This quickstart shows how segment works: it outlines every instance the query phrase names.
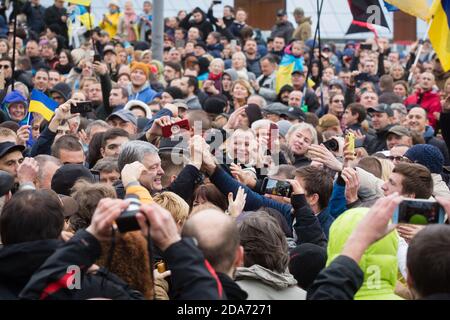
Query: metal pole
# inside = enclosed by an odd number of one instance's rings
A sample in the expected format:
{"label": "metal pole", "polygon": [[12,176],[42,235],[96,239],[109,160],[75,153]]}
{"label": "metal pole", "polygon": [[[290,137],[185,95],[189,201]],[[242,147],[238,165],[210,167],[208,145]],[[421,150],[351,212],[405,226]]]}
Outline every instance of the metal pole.
{"label": "metal pole", "polygon": [[151,48],[152,50],[153,58],[161,62],[163,61],[164,33],[164,0],[153,0],[153,12],[152,35],[152,44]]}
{"label": "metal pole", "polygon": [[15,71],[16,53],[16,42],[17,26],[17,12],[18,11],[14,10],[14,18],[13,37],[13,46],[12,65],[12,80],[11,87],[12,85],[12,90],[14,90],[15,78],[14,80]]}

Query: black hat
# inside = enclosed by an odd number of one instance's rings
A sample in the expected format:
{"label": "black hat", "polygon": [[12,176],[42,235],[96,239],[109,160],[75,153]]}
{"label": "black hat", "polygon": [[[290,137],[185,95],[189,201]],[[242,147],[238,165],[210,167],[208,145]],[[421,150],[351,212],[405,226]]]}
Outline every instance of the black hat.
{"label": "black hat", "polygon": [[292,107],[290,108],[289,109],[287,115],[289,119],[294,120],[300,120],[305,121],[306,119],[306,115],[300,108],[296,107]]}
{"label": "black hat", "polygon": [[53,93],[57,93],[61,95],[66,101],[69,100],[72,94],[72,91],[69,85],[61,82],[62,83],[57,83],[53,88],[49,90],[50,94]]}
{"label": "black hat", "polygon": [[0,170],[0,197],[2,197],[8,193],[14,186],[14,177],[10,174],[7,172]]}
{"label": "black hat", "polygon": [[59,168],[55,173],[52,179],[51,184],[51,188],[57,193],[63,195],[70,196],[72,188],[78,179],[82,178],[90,182],[94,183],[95,179],[91,172],[87,168],[82,165],[78,164],[66,164]]}
{"label": "black hat", "polygon": [[17,145],[11,142],[2,142],[4,143],[0,143],[0,158],[2,158],[6,155],[14,151],[18,151],[23,152],[25,149],[25,147],[21,145]]}
{"label": "black hat", "polygon": [[180,88],[172,86],[165,88],[164,92],[168,93],[174,100],[179,99],[183,99],[184,97],[182,90]]}
{"label": "black hat", "polygon": [[202,41],[198,41],[195,45],[194,47],[201,47],[206,51],[208,51],[206,43]]}
{"label": "black hat", "polygon": [[216,114],[218,115],[224,112],[224,108],[226,107],[227,103],[225,96],[221,95],[217,96],[214,96],[208,97],[205,101],[203,105],[203,109],[208,113]]}
{"label": "black hat", "polygon": [[278,17],[285,16],[287,14],[285,10],[284,9],[281,9],[277,10],[277,15]]}
{"label": "black hat", "polygon": [[290,252],[289,271],[297,281],[299,286],[307,290],[312,284],[321,270],[325,267],[327,259],[327,254],[326,249],[314,244],[306,243],[298,246]]}

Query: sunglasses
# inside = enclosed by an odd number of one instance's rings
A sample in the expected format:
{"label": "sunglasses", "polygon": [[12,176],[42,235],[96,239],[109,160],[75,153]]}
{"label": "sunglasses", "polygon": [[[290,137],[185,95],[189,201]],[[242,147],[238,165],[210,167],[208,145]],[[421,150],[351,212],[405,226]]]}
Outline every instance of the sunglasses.
{"label": "sunglasses", "polygon": [[392,161],[404,162],[411,163],[411,160],[406,157],[402,156],[389,156],[386,158]]}
{"label": "sunglasses", "polygon": [[11,67],[8,65],[0,65],[0,69],[8,69]]}

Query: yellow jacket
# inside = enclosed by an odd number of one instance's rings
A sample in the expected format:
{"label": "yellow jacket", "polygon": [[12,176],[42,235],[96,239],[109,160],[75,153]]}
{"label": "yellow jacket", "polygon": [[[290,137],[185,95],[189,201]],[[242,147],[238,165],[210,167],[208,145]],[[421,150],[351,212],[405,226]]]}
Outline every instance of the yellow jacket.
{"label": "yellow jacket", "polygon": [[133,185],[126,188],[126,195],[128,195],[132,194],[138,196],[139,199],[142,204],[149,204],[153,203],[153,200],[148,190],[144,187],[140,185]]}
{"label": "yellow jacket", "polygon": [[110,38],[113,38],[117,33],[118,24],[119,20],[122,15],[121,13],[116,13],[112,14],[108,13],[107,15],[106,13],[106,18],[110,21],[108,22],[107,22],[103,19],[100,24],[100,28],[104,30],[109,33]]}

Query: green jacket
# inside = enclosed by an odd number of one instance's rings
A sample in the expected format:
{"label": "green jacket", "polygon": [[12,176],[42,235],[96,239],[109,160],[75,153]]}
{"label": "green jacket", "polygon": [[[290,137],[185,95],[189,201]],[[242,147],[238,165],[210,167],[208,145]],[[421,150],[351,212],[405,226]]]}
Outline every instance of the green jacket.
{"label": "green jacket", "polygon": [[[364,283],[354,297],[355,300],[397,300],[402,298],[394,294],[398,271],[397,257],[398,243],[398,235],[395,230],[385,237],[372,245],[366,250],[359,264],[360,267],[364,273]],[[369,210],[368,208],[355,208],[347,211],[335,220],[330,229],[328,247],[328,257],[327,266],[341,253],[347,240],[353,231]]]}

